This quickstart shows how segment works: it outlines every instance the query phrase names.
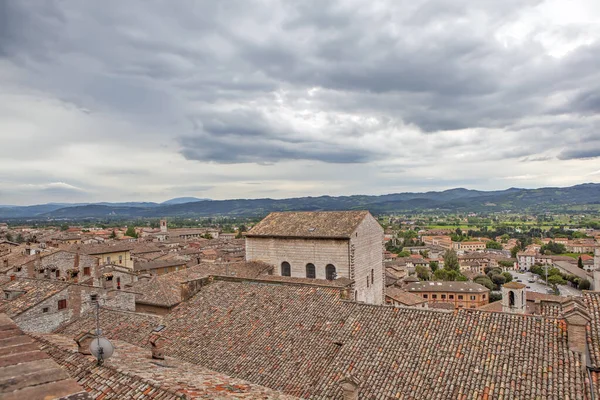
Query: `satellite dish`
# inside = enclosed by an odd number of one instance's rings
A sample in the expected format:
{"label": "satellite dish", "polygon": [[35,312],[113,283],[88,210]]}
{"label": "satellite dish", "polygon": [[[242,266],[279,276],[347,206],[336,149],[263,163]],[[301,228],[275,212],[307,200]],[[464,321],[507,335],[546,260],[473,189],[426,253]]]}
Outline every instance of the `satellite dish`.
{"label": "satellite dish", "polygon": [[114,347],[111,342],[107,339],[103,337],[97,337],[92,340],[89,347],[90,351],[100,362],[105,360],[111,357],[114,351]]}

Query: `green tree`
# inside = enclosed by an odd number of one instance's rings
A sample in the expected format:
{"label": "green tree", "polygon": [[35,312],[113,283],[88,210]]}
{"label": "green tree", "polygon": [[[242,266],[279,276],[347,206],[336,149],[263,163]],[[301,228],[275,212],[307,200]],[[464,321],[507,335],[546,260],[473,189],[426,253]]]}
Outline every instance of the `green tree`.
{"label": "green tree", "polygon": [[128,236],[136,238],[138,238],[138,235],[133,226],[129,226],[126,231],[125,235]]}
{"label": "green tree", "polygon": [[502,249],[502,244],[498,242],[491,240],[493,241],[488,241],[486,244],[486,248],[491,249],[503,250]]}
{"label": "green tree", "polygon": [[60,230],[63,231],[67,231],[69,229],[69,225],[65,223],[66,224],[62,224],[60,227]]}
{"label": "green tree", "polygon": [[565,245],[552,241],[547,244],[542,246],[540,250],[541,254],[562,254],[566,252],[566,248]]}
{"label": "green tree", "polygon": [[506,283],[506,279],[503,275],[499,274],[495,275],[494,274],[491,278],[492,281],[495,285],[500,286]]}
{"label": "green tree", "polygon": [[439,269],[439,262],[437,261],[430,261],[429,266],[432,272],[435,273],[435,271]]}
{"label": "green tree", "polygon": [[7,233],[6,236],[5,235],[7,241],[11,242],[13,241],[13,237],[11,233]]}
{"label": "green tree", "polygon": [[418,279],[422,281],[428,281],[430,278],[430,276],[429,272],[426,267],[419,265],[415,267],[415,269]]}
{"label": "green tree", "polygon": [[458,257],[455,251],[451,249],[448,249],[445,253],[443,257],[444,261],[444,269],[449,270],[453,270],[458,272],[460,271],[460,267],[458,259]]}
{"label": "green tree", "polygon": [[591,282],[587,279],[581,279],[579,283],[578,288],[580,290],[589,290],[591,286]]}
{"label": "green tree", "polygon": [[515,245],[511,250],[511,256],[512,258],[516,258],[517,257],[517,253],[521,250],[518,245]]}
{"label": "green tree", "polygon": [[552,275],[548,277],[548,283],[553,285],[566,284],[566,282],[561,275]]}
{"label": "green tree", "polygon": [[506,279],[506,283],[511,282],[513,280],[513,276],[508,272],[503,272],[502,274],[505,278]]}
{"label": "green tree", "polygon": [[584,269],[584,267],[583,262],[581,257],[578,257],[578,261],[577,264],[580,269]]}
{"label": "green tree", "polygon": [[22,243],[24,242],[24,238],[22,234],[20,233],[19,233],[16,238],[16,242],[18,243]]}
{"label": "green tree", "polygon": [[473,280],[473,282],[477,283],[484,286],[490,290],[494,290],[495,286],[493,282],[492,282],[490,278],[484,275],[477,275]]}

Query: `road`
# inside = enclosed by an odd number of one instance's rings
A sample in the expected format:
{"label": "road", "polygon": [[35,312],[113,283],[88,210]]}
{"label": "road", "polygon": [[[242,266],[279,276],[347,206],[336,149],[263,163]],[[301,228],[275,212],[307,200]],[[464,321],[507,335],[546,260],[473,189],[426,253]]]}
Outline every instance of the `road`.
{"label": "road", "polygon": [[[529,272],[523,273],[513,271],[509,271],[513,276],[513,281],[521,280],[520,284],[521,283],[527,285],[527,290],[535,292],[540,293],[548,294],[549,287],[545,283],[544,279],[535,274]],[[566,285],[558,285],[558,288],[562,296],[580,296],[583,294],[579,290]],[[535,282],[528,282],[534,278]]]}

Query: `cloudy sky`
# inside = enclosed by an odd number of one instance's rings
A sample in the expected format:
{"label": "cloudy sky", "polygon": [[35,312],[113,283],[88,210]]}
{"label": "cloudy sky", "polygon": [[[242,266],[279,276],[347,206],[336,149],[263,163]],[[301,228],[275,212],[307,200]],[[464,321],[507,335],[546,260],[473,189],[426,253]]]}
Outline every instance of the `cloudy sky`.
{"label": "cloudy sky", "polygon": [[384,193],[446,189],[456,187],[491,189],[514,187],[566,186],[600,180],[600,1],[594,0],[430,0],[360,0],[82,1],[0,0],[0,204],[33,204],[54,201],[161,201],[182,195],[217,199]]}

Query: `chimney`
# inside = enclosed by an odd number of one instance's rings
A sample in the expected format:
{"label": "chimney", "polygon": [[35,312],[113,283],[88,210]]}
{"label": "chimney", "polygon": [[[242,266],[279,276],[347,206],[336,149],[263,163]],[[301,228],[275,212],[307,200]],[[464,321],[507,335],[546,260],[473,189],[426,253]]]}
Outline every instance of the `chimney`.
{"label": "chimney", "polygon": [[351,375],[346,375],[343,379],[339,381],[341,387],[343,392],[343,400],[357,400],[359,392],[360,386],[360,381],[355,377]]}
{"label": "chimney", "polygon": [[569,350],[584,354],[587,348],[587,339],[586,334],[587,326],[590,321],[590,318],[584,305],[578,300],[572,299],[563,304],[563,315],[568,327],[568,340]]}
{"label": "chimney", "polygon": [[150,336],[149,340],[151,345],[152,358],[155,359],[164,360],[164,354],[163,350],[164,344],[164,339],[160,334],[154,333]]}
{"label": "chimney", "polygon": [[85,355],[91,355],[90,346],[90,344],[95,337],[97,337],[91,332],[87,331],[81,333],[74,338],[74,340],[77,344],[78,348],[78,352]]}

